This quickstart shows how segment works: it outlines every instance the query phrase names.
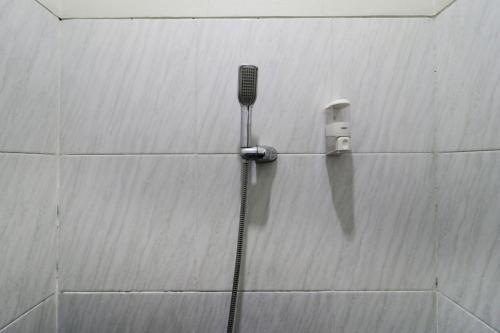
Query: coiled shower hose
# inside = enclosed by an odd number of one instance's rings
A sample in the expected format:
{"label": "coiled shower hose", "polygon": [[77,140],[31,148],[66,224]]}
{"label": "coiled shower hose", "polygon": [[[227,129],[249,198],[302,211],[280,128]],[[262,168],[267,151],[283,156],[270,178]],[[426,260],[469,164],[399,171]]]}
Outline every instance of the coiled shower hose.
{"label": "coiled shower hose", "polygon": [[241,172],[241,196],[240,213],[238,233],[237,244],[236,257],[235,261],[233,283],[232,288],[230,308],[227,327],[227,333],[233,333],[233,327],[235,318],[239,283],[241,261],[242,257],[244,237],[246,216],[247,196],[248,183],[249,163],[247,160],[243,160]]}

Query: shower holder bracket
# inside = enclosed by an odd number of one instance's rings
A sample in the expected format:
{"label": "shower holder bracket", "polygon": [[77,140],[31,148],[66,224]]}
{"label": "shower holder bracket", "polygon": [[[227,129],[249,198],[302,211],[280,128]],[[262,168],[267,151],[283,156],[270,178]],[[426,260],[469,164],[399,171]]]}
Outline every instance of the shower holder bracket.
{"label": "shower holder bracket", "polygon": [[245,160],[255,161],[258,163],[266,163],[273,162],[277,159],[278,155],[276,149],[272,147],[266,146],[257,146],[253,147],[242,147],[240,152],[240,156]]}

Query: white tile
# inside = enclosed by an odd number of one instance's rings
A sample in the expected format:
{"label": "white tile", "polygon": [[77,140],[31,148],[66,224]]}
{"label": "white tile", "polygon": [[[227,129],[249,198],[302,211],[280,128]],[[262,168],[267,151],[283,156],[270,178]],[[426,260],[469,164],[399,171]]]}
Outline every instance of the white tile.
{"label": "white tile", "polygon": [[35,307],[27,313],[13,322],[2,330],[0,330],[0,333],[52,333],[56,332],[56,313],[54,296],[51,297]]}
{"label": "white tile", "polygon": [[333,19],[333,42],[332,57],[333,63],[331,99],[338,98],[348,98],[351,102],[351,119],[353,150],[357,152],[432,152],[434,129],[434,97],[435,81],[434,67],[433,20],[424,18],[364,18],[362,19]]}
{"label": "white tile", "polygon": [[129,0],[107,1],[92,0],[62,0],[64,5],[63,12],[63,17],[68,18],[129,18],[133,17],[137,18],[152,17],[193,17],[206,16],[208,3],[208,0],[171,0],[167,1],[155,0],[143,0],[139,1]]}
{"label": "white tile", "polygon": [[0,151],[21,152],[55,152],[57,135],[56,126],[59,93],[58,88],[59,45],[58,41],[59,31],[59,20],[34,1],[30,0],[1,0],[0,5],[0,142]]}
{"label": "white tile", "polygon": [[259,65],[259,80],[258,95],[253,114],[253,132],[259,143],[276,146],[280,152],[307,153],[319,153],[324,151],[324,107],[335,98],[345,97],[352,101],[352,122],[354,150],[364,152],[432,152],[434,117],[434,79],[432,25],[431,19],[322,19],[255,20],[205,20],[200,25],[198,106],[200,138],[198,152],[236,152],[239,140],[240,107],[237,98],[237,66],[246,63]]}
{"label": "white tile", "polygon": [[61,166],[61,200],[60,204],[61,244],[60,282],[62,290],[144,290],[181,289],[196,285],[196,281],[203,278],[203,273],[197,268],[204,254],[199,252],[196,238],[198,234],[195,223],[195,179],[194,158],[185,156],[157,157],[69,157],[63,158]]}
{"label": "white tile", "polygon": [[194,152],[196,148],[195,74],[196,22],[192,20],[78,20],[63,22],[62,101],[62,151],[66,153],[181,153]]}
{"label": "white tile", "polygon": [[433,15],[433,1],[396,0],[373,1],[357,0],[342,1],[336,0],[324,0],[324,15],[337,16],[398,16]]}
{"label": "white tile", "polygon": [[[430,155],[357,155],[338,158],[326,158],[322,156],[280,156],[276,165],[259,166],[257,183],[250,188],[249,205],[248,237],[242,287],[249,290],[376,290],[428,289],[432,287],[435,277],[434,258],[434,228],[432,188],[432,159]],[[223,186],[212,186],[211,201],[222,200],[234,211],[230,215],[226,210],[209,216],[215,220],[233,220],[235,226],[239,196],[234,194],[238,184],[231,193]],[[236,172],[237,167],[219,164],[220,176]],[[224,270],[229,270],[233,262],[229,262]]]}
{"label": "white tile", "polygon": [[[277,164],[259,166],[257,183],[251,186],[249,198],[248,243],[242,288],[249,290],[288,290],[431,289],[434,282],[434,230],[432,188],[432,158],[430,154],[417,155],[357,156],[325,160],[323,156],[280,156]],[[239,207],[240,161],[237,155],[214,156],[96,157],[68,157],[63,159],[61,193],[61,231],[62,243],[61,277],[63,290],[229,290],[231,285]]]}
{"label": "white tile", "polygon": [[232,17],[269,16],[267,17],[280,16],[320,16],[325,15],[323,8],[324,0],[312,0],[308,1],[296,0],[257,0],[253,1],[235,0],[209,0],[208,16],[217,17],[224,17],[222,16]]}
{"label": "white tile", "polygon": [[496,329],[500,329],[500,290],[497,285],[500,278],[500,226],[499,222],[500,210],[498,203],[500,199],[500,173],[500,152],[483,152],[481,153],[462,153],[440,154],[438,166],[438,220],[440,231],[438,267],[439,287],[443,293]]}
{"label": "white tile", "polygon": [[473,316],[462,308],[455,304],[445,297],[438,294],[438,333],[455,333],[459,332],[464,333],[495,333],[496,331],[492,329]]}
{"label": "white tile", "polygon": [[1,154],[0,159],[0,207],[0,268],[0,328],[4,326],[54,292],[55,286],[55,264],[56,250],[55,246],[56,214],[56,162],[55,157],[35,155],[23,155]]}
{"label": "white tile", "polygon": [[200,26],[200,47],[198,55],[198,97],[199,131],[200,135],[198,152],[236,152],[239,145],[240,121],[240,107],[237,97],[238,66],[242,64],[253,64],[259,66],[258,96],[253,111],[253,134],[257,143],[275,146],[281,152],[320,152],[324,150],[324,115],[322,109],[328,102],[331,86],[328,78],[331,61],[331,21],[326,19],[298,19],[284,20],[270,19],[262,20],[253,19],[249,20],[202,20]]}
{"label": "white tile", "polygon": [[[368,20],[335,20],[332,34],[332,21],[327,19],[254,20],[204,20],[197,23],[192,21],[97,21],[69,22],[65,34],[65,43],[69,45],[64,53],[63,70],[63,122],[62,147],[65,152],[190,152],[236,152],[239,141],[240,108],[237,99],[237,66],[244,63],[256,64],[260,67],[259,91],[254,110],[253,132],[258,143],[276,146],[282,152],[324,152],[324,106],[332,99],[340,96],[352,99],[353,142],[356,151],[431,151],[433,122],[431,109],[433,104],[432,85],[425,82],[433,82],[431,21],[426,19]],[[181,38],[186,42],[172,51],[179,57],[163,56],[164,48],[154,48],[154,43],[142,40],[147,33],[159,35],[163,30],[166,47]],[[176,73],[164,73],[173,61],[179,62]],[[195,35],[199,35],[199,45],[196,60],[190,61],[196,46]],[[133,68],[124,75],[123,70],[128,67]],[[194,70],[196,61],[196,82]]]}
{"label": "white tile", "polygon": [[496,149],[500,148],[500,84],[498,79],[500,75],[500,64],[499,60],[500,50],[499,36],[500,32],[500,2],[493,0],[479,0],[475,1],[461,0],[455,3],[436,18],[438,89],[438,106],[437,110],[439,117],[437,136],[437,146],[440,151],[454,151]]}
{"label": "white tile", "polygon": [[[434,297],[431,292],[407,293],[329,293],[244,293],[241,298],[241,318],[238,325],[238,332],[285,333],[303,332],[374,333],[435,333],[435,310]],[[226,293],[176,293],[132,294],[63,294],[61,300],[61,312],[59,318],[59,324],[62,331],[67,332],[124,333],[139,332],[220,332],[225,331],[230,294]]]}

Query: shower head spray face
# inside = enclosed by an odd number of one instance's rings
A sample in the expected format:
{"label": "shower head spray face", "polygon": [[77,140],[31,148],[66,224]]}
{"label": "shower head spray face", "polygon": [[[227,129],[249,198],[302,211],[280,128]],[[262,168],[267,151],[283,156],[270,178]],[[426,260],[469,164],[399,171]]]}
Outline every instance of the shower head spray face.
{"label": "shower head spray face", "polygon": [[249,107],[254,104],[257,96],[257,87],[258,67],[251,65],[243,65],[239,67],[239,81],[238,88],[239,86],[238,94],[238,98],[241,105]]}

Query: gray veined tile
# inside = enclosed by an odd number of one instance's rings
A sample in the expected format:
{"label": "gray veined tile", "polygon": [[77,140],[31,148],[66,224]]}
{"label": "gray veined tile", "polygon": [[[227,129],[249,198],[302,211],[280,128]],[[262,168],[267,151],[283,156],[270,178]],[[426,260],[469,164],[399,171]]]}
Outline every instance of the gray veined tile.
{"label": "gray veined tile", "polygon": [[196,31],[197,22],[193,20],[85,20],[81,21],[68,21],[63,23],[62,92],[61,96],[62,118],[61,148],[64,153],[188,153],[196,151],[195,69]]}
{"label": "gray veined tile", "polygon": [[199,116],[198,130],[200,135],[198,147],[199,152],[236,152],[239,144],[240,107],[237,97],[237,88],[238,66],[242,64],[253,64],[259,67],[258,95],[253,114],[253,131],[255,142],[275,146],[281,152],[322,152],[324,148],[324,114],[321,109],[329,102],[331,87],[330,75],[331,21],[327,19],[294,19],[286,20],[268,19],[264,20],[251,19],[247,20],[204,20],[200,22],[200,45],[198,53],[198,103],[197,107]]}
{"label": "gray veined tile", "polygon": [[[370,289],[421,289],[432,288],[435,279],[434,260],[434,229],[432,189],[432,159],[430,155],[369,155],[326,159],[321,156],[280,156],[277,164],[258,166],[257,181],[250,186],[245,260],[241,288],[247,290],[314,290],[337,289],[349,290]],[[234,252],[239,203],[239,181],[240,164],[237,156],[202,156],[199,163],[204,172],[202,178],[206,183],[200,188],[199,221],[206,221],[207,232],[217,235],[219,241],[208,245],[207,257],[221,256],[215,267],[207,265],[207,269],[217,270],[221,276],[213,287],[226,289],[230,286]]]}
{"label": "gray veined tile", "polygon": [[[186,156],[110,157],[75,157],[63,158],[61,168],[61,237],[62,255],[60,267],[62,290],[106,291],[111,290],[228,290],[231,285],[234,241],[236,230],[237,212],[226,218],[220,218],[220,212],[234,212],[228,205],[234,203],[218,195],[212,189],[221,185],[233,196],[239,196],[239,185],[238,163],[232,163],[236,172],[228,175],[222,167],[228,161],[217,155],[211,163],[205,162],[205,157]],[[234,155],[233,162],[238,160]]]}
{"label": "gray veined tile", "polygon": [[438,86],[438,105],[437,110],[439,118],[437,136],[437,148],[441,151],[454,151],[496,149],[500,148],[500,80],[500,64],[498,60],[500,56],[500,22],[498,18],[500,14],[500,2],[493,0],[480,0],[476,1],[460,0],[455,3],[436,18]]}
{"label": "gray veined tile", "polygon": [[500,181],[500,152],[479,152],[477,153],[462,153],[440,154],[438,162],[438,220],[440,234],[438,256],[438,265],[439,287],[443,293],[496,329],[500,329],[500,290],[497,285],[500,278],[500,225],[499,221]]}
{"label": "gray veined tile", "polygon": [[188,288],[204,275],[197,270],[197,258],[202,255],[197,250],[194,212],[195,182],[194,158],[183,156],[113,157],[95,156],[91,157],[67,157],[62,159],[60,216],[61,224],[61,262],[60,266],[62,290],[146,290],[183,289]]}
{"label": "gray veined tile", "polygon": [[[257,182],[250,187],[246,258],[241,287],[246,290],[409,289],[431,289],[434,282],[434,225],[432,215],[432,155],[416,155],[358,156],[328,160],[321,156],[281,156],[277,164],[262,166],[257,170]],[[62,162],[61,205],[61,278],[63,290],[229,290],[231,285],[239,205],[240,162],[237,155],[198,156],[102,157],[65,157]]]}
{"label": "gray veined tile", "polygon": [[368,18],[356,19],[333,19],[332,73],[331,78],[333,86],[331,98],[348,98],[351,102],[351,119],[353,150],[357,152],[431,152],[433,147],[434,127],[434,92],[435,86],[433,28],[433,19],[417,18]]}
{"label": "gray veined tile", "polygon": [[251,290],[304,290],[396,290],[432,288],[435,275],[434,264],[434,229],[432,189],[432,156],[427,155],[357,155],[338,158],[326,158],[322,156],[281,156],[277,166],[266,166],[259,169],[257,184],[251,188],[250,199],[247,253],[243,286]]}
{"label": "gray veined tile", "polygon": [[[351,333],[435,333],[435,310],[434,297],[431,292],[389,293],[327,293],[245,293],[241,295],[241,315],[238,326],[238,332],[283,333],[322,332]],[[66,294],[61,296],[61,312],[59,318],[59,326],[63,332],[93,333],[164,332],[220,332],[225,330],[230,294],[225,293],[99,294]]]}
{"label": "gray veined tile", "polygon": [[0,330],[0,333],[52,333],[56,332],[56,314],[54,295],[35,307],[2,330]]}
{"label": "gray veined tile", "polygon": [[55,244],[56,210],[56,158],[51,156],[1,154],[0,159],[0,226],[0,281],[0,327],[4,326],[54,292],[55,284],[54,278],[56,253]]}
{"label": "gray veined tile", "polygon": [[496,333],[496,331],[492,329],[473,316],[469,313],[458,306],[445,297],[438,295],[438,333],[458,333],[456,332],[465,333]]}
{"label": "gray veined tile", "polygon": [[56,146],[56,121],[58,108],[59,46],[58,40],[59,32],[59,21],[38,4],[30,0],[1,0],[0,6],[0,71],[0,151],[21,152],[55,152]]}

